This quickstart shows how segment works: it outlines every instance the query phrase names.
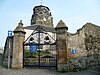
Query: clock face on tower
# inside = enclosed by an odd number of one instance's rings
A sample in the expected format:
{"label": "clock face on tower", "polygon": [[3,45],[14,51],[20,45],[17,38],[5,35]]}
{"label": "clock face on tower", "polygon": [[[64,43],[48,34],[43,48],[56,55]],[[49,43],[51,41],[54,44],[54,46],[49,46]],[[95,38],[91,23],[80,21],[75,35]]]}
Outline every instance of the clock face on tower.
{"label": "clock face on tower", "polygon": [[[35,7],[34,10],[34,15],[33,13],[34,16],[33,17],[35,22],[33,23],[40,24],[46,26],[52,26],[52,18],[49,8],[48,8],[44,6],[37,6],[39,7]],[[32,23],[31,22],[31,24],[32,24]]]}

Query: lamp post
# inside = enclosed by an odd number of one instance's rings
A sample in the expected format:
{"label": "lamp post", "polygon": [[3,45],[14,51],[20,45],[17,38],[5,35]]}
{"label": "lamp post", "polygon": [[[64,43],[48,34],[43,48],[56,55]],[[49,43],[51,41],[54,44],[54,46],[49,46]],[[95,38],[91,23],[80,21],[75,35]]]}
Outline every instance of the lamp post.
{"label": "lamp post", "polygon": [[8,70],[10,67],[10,53],[11,47],[11,43],[12,31],[10,29],[8,32]]}

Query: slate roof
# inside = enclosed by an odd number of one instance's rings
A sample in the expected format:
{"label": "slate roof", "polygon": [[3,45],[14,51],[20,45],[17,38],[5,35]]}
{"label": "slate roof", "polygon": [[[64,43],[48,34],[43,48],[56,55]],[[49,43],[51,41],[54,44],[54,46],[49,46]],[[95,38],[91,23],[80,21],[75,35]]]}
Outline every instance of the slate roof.
{"label": "slate roof", "polygon": [[33,25],[24,27],[24,29],[27,29],[34,30],[39,26],[40,26],[47,32],[56,32],[54,28],[55,27],[48,27],[41,25],[35,24]]}
{"label": "slate roof", "polygon": [[59,28],[67,28],[68,30],[68,28],[65,23],[61,20],[60,20],[57,25],[56,28],[56,29]]}

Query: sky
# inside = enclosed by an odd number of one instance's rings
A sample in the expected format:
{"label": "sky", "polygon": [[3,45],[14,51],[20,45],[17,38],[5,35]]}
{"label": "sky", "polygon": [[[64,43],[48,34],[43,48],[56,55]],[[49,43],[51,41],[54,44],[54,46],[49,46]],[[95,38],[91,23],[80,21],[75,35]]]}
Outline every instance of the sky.
{"label": "sky", "polygon": [[[88,22],[95,24],[99,26],[100,26],[100,0],[42,0],[42,5],[49,7],[53,17],[53,22],[55,27],[59,21],[62,20],[63,20],[68,28],[69,28],[68,32],[74,33],[80,28]],[[0,46],[4,47],[6,39],[8,34],[8,30],[12,30],[13,31],[15,29],[21,19],[23,22],[24,26],[29,26],[30,24],[31,17],[33,13],[33,10],[34,6],[40,5],[41,4],[41,0],[0,0]]]}

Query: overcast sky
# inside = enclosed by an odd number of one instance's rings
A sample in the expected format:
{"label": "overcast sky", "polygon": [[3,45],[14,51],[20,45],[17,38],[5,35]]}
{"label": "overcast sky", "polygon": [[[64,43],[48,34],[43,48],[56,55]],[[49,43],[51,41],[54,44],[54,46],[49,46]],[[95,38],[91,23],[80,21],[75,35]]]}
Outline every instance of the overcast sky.
{"label": "overcast sky", "polygon": [[[43,0],[42,3],[42,5],[44,5],[50,8],[53,18],[53,22],[55,27],[59,21],[60,20],[62,19],[66,24],[69,28],[68,32],[70,32],[74,33],[85,24],[88,22],[90,22],[99,26],[100,26],[100,0]],[[8,31],[8,30],[12,30],[13,31],[16,27],[18,24],[20,20],[24,20],[23,21],[24,26],[26,26],[30,25],[30,21],[33,11],[34,6],[40,5],[41,4],[41,0],[0,0],[0,46],[4,46],[4,42],[5,43]]]}

